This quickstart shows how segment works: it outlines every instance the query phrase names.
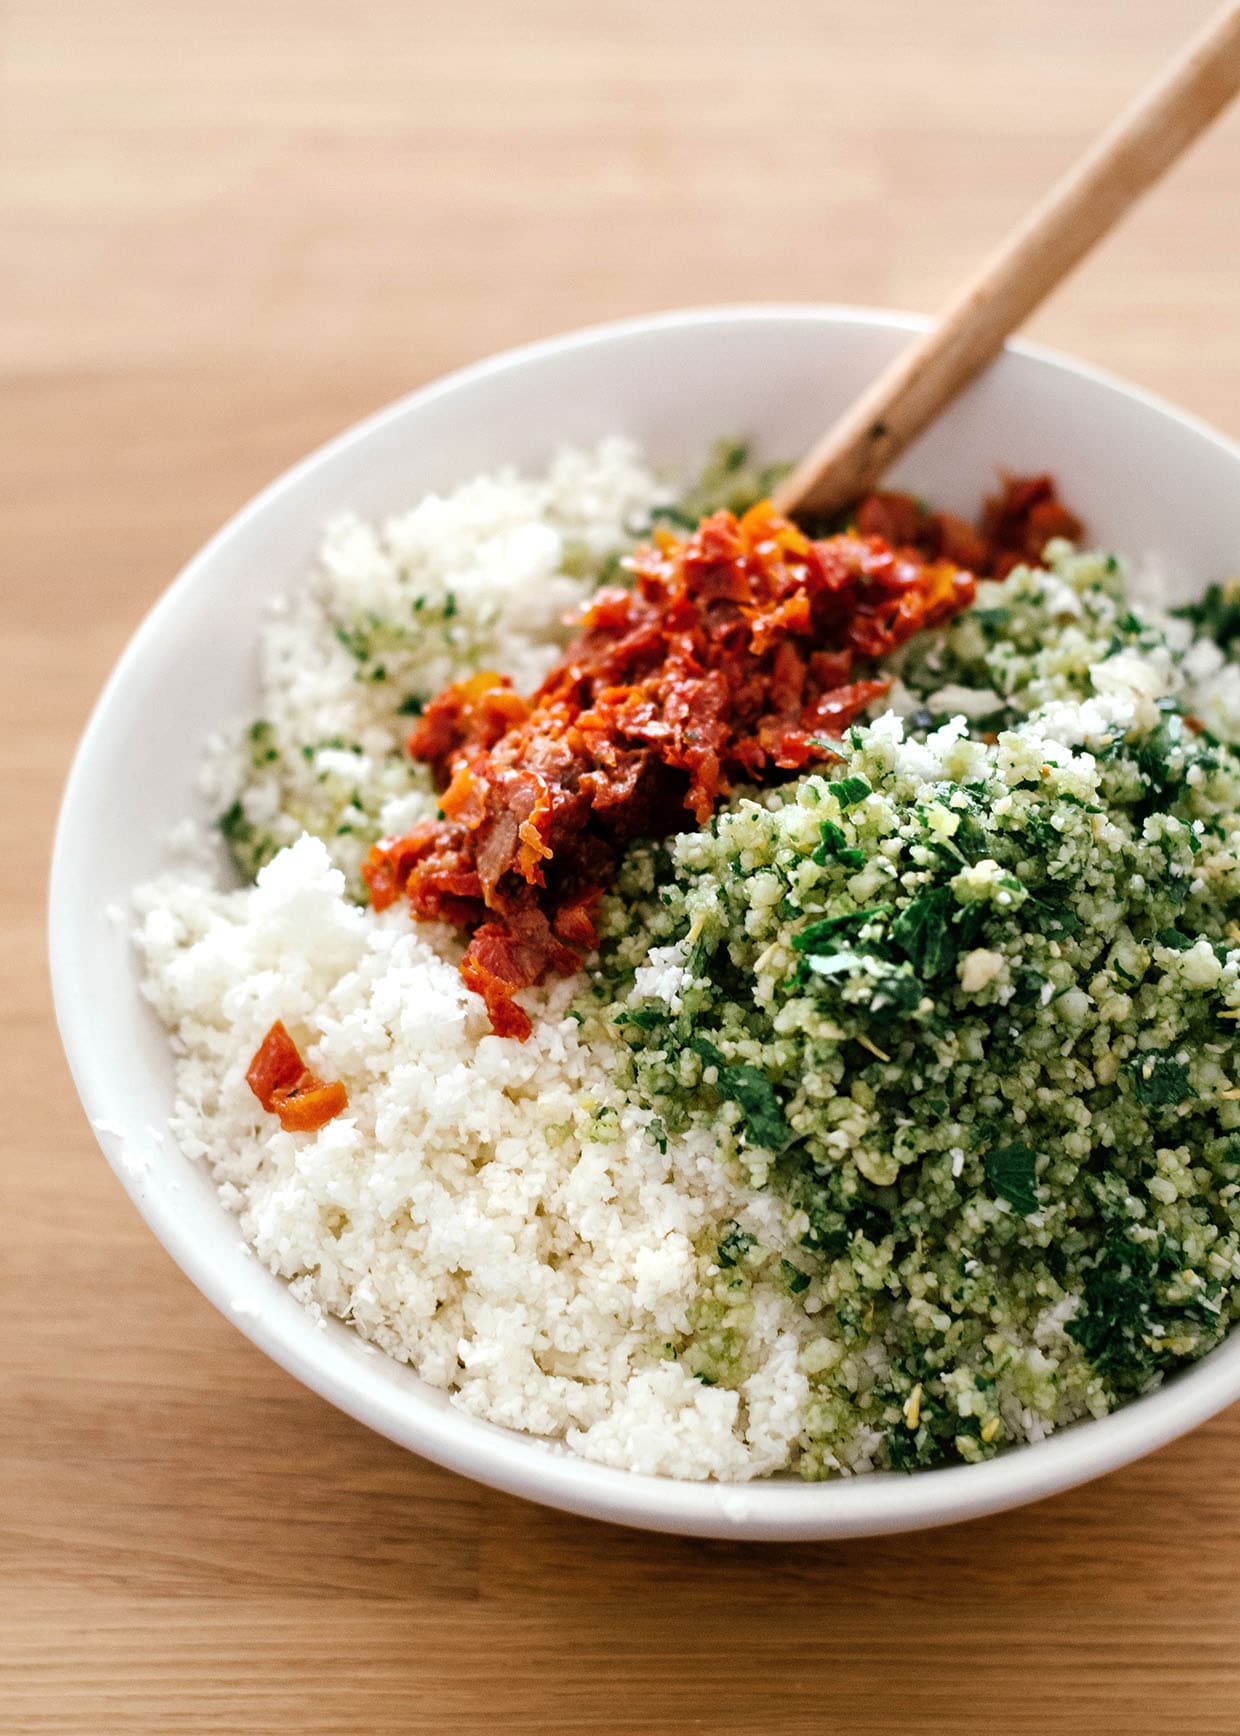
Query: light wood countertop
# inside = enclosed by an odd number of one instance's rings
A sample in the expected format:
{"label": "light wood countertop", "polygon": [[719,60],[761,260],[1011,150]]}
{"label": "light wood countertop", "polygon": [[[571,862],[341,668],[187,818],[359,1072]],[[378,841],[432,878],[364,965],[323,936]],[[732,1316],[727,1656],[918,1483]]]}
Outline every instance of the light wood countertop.
{"label": "light wood countertop", "polygon": [[[1240,1721],[1240,1408],[1132,1469],[1024,1512],[935,1534],[834,1546],[746,1547],[662,1539],[582,1523],[485,1491],[409,1456],[333,1411],[263,1358],[173,1269],[108,1172],[74,1096],[52,1024],[44,962],[44,876],[55,807],[74,742],[106,672],[145,608],[212,528],[295,456],[380,403],[452,366],[519,340],[619,314],[721,300],[813,298],[931,308],[1204,13],[1184,0],[877,0],[845,6],[830,0],[631,0],[343,4],[341,0],[8,0],[0,21],[0,509],[3,516],[0,915],[6,1093],[0,1316],[0,1731],[92,1736],[598,1732],[611,1736],[927,1732],[1237,1736]],[[1034,335],[1133,377],[1240,436],[1240,115],[1216,131],[1039,316]]]}

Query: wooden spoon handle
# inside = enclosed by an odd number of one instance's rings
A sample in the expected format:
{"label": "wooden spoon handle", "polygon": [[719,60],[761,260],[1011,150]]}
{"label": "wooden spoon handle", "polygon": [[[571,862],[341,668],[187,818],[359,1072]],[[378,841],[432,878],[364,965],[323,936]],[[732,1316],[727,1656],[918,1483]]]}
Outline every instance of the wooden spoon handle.
{"label": "wooden spoon handle", "polygon": [[1007,337],[1229,103],[1240,87],[1240,0],[1229,0],[1159,79],[1146,89],[963,287],[934,327],[899,355],[776,490],[775,505],[784,512],[834,513],[850,505],[995,355]]}

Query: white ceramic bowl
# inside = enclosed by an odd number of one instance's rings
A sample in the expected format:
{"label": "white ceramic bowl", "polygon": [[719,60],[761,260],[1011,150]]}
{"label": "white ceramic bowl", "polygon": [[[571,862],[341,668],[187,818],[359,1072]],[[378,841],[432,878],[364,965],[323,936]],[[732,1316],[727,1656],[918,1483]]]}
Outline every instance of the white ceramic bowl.
{"label": "white ceramic bowl", "polygon": [[[80,1095],[109,1161],[156,1235],[194,1283],[262,1349],[317,1392],[389,1438],[471,1478],[569,1511],[671,1532],[749,1538],[827,1538],[920,1528],[1007,1508],[1088,1480],[1173,1439],[1240,1396],[1240,1335],[1142,1402],[983,1464],[811,1485],[782,1479],[732,1487],[654,1479],[602,1468],[466,1415],[396,1362],[368,1353],[342,1324],[319,1329],[278,1280],[248,1257],[207,1176],[158,1140],[171,1108],[172,1069],[166,1036],[140,997],[127,935],[106,913],[162,866],[162,840],[195,805],[194,776],[208,731],[253,709],[256,634],[264,604],[308,569],[325,518],[344,506],[379,515],[504,461],[539,467],[557,444],[622,430],[638,438],[656,460],[685,465],[719,435],[750,435],[768,456],[795,455],[893,354],[919,322],[887,314],[832,308],[764,307],[685,312],[584,331],[497,357],[413,394],[342,435],[271,484],[196,556],[140,626],[96,706],[69,778],[56,839],[51,888],[51,959],[58,1023]],[[1021,472],[1051,467],[1100,544],[1159,559],[1176,596],[1193,594],[1240,563],[1240,450],[1198,422],[1096,371],[1029,348],[1012,348],[903,461],[897,477],[948,507],[970,513],[1001,467]]]}

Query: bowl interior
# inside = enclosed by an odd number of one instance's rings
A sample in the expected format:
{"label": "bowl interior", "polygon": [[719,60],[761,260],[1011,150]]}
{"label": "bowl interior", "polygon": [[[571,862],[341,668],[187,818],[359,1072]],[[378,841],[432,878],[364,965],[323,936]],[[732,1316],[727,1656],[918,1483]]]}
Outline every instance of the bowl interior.
{"label": "bowl interior", "polygon": [[[538,468],[558,445],[621,431],[638,439],[656,461],[681,469],[721,435],[751,437],[766,457],[795,457],[899,347],[915,321],[845,310],[792,308],[686,313],[576,334],[481,364],[392,406],[303,461],[250,504],[194,559],[140,627],[104,691],[80,747],[64,800],[53,865],[50,944],[58,1019],[77,1085],[107,1156],[157,1235],[198,1286],[270,1355],[325,1396],[390,1437],[480,1480],[572,1510],[664,1529],[729,1536],[835,1536],[911,1528],[1009,1506],[1085,1479],[1171,1438],[1240,1394],[1240,1339],[1140,1404],[981,1466],[812,1486],[780,1480],[737,1488],[676,1483],[610,1471],[463,1415],[406,1369],[368,1350],[341,1325],[318,1329],[280,1283],[248,1257],[208,1178],[171,1147],[162,1132],[171,1107],[172,1073],[167,1037],[141,998],[123,913],[133,887],[164,867],[167,833],[198,806],[194,785],[204,737],[253,705],[256,633],[265,604],[310,568],[325,519],[344,507],[380,517],[478,472],[507,463]],[[1240,451],[1195,421],[1092,371],[1020,348],[1007,353],[909,453],[894,477],[952,509],[972,513],[1000,470],[1052,469],[1096,542],[1156,562],[1167,596],[1188,596],[1240,564]]]}

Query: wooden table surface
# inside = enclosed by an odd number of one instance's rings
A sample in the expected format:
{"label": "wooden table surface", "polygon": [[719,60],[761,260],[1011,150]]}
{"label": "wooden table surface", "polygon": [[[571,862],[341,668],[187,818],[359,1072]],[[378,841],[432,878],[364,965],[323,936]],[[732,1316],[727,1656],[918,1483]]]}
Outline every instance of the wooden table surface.
{"label": "wooden table surface", "polygon": [[[7,0],[0,12],[0,504],[3,517],[0,901],[6,1101],[0,1279],[0,1730],[139,1733],[626,1732],[1038,1732],[1240,1732],[1240,1408],[1134,1468],[1025,1512],[934,1534],[834,1546],[748,1547],[663,1539],[577,1521],[481,1490],[368,1434],[270,1365],[172,1268],[104,1165],[75,1099],[53,1030],[43,959],[45,865],[59,786],[92,697],[139,616],[206,534],[288,461],[372,407],[452,366],[513,342],[615,314],[733,298],[816,298],[930,308],[1204,12],[1199,0],[769,0],[512,0],[161,0]],[[1041,314],[1036,335],[1139,379],[1240,436],[1240,115],[1218,129]]]}

